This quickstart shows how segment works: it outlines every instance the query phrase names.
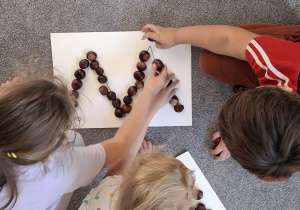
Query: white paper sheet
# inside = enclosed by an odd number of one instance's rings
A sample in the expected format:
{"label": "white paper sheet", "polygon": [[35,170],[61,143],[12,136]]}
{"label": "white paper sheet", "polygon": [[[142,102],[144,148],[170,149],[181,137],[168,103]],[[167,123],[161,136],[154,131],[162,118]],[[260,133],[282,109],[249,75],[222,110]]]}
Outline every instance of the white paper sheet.
{"label": "white paper sheet", "polygon": [[[81,59],[86,58],[87,51],[95,51],[98,56],[98,60],[108,79],[108,84],[112,91],[116,92],[118,98],[122,99],[127,93],[128,87],[136,84],[132,74],[137,71],[136,64],[139,60],[139,53],[143,50],[147,50],[151,45],[155,58],[161,59],[171,72],[174,72],[181,82],[178,86],[179,90],[176,94],[185,108],[183,112],[179,113],[175,112],[172,106],[168,104],[160,110],[154,117],[149,126],[192,126],[192,120],[191,76],[191,47],[188,45],[179,45],[167,50],[157,49],[154,43],[147,40],[141,40],[142,32],[136,32],[104,32],[70,33],[51,33],[51,40],[53,64],[55,69],[54,74],[63,76],[66,80],[70,89],[72,80],[75,79],[74,72],[79,68],[78,64]],[[125,118],[119,119],[114,116],[114,109],[107,97],[100,95],[98,88],[102,85],[97,80],[97,74],[88,67],[86,70],[86,77],[83,81],[83,86],[79,91],[80,95],[78,101],[80,108],[77,109],[82,121],[80,128],[101,128],[120,127]],[[152,55],[147,64],[148,67],[145,73],[147,75],[153,59]],[[139,90],[137,95],[133,97],[134,100],[133,105],[139,96],[141,91]]]}
{"label": "white paper sheet", "polygon": [[185,152],[177,157],[187,168],[194,171],[196,182],[195,182],[198,189],[202,190],[204,195],[201,201],[205,205],[207,209],[218,210],[226,210],[224,206],[218,197],[206,178],[205,177],[189,152]]}

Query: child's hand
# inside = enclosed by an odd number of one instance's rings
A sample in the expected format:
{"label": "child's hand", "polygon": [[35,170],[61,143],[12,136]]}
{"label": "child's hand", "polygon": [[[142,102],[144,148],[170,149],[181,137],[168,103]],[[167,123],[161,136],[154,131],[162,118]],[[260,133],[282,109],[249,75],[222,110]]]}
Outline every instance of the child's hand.
{"label": "child's hand", "polygon": [[177,29],[175,28],[166,28],[159,26],[157,26],[152,24],[148,24],[143,27],[142,32],[144,32],[142,39],[143,40],[147,38],[150,38],[154,40],[157,48],[161,48],[164,49],[172,47],[176,45],[177,44],[176,41],[175,34]]}
{"label": "child's hand", "polygon": [[[221,139],[220,143],[218,145],[215,149],[210,149],[210,153],[214,155],[214,159],[218,161],[223,161],[227,159],[231,156],[230,153],[227,148],[223,140]],[[215,141],[217,138],[221,137],[219,131],[217,131],[217,132],[213,134],[212,140]],[[219,155],[219,156],[216,155],[220,154]]]}
{"label": "child's hand", "polygon": [[19,79],[19,77],[14,77],[13,80],[9,81],[11,80],[8,80],[0,84],[0,87],[4,87],[8,85],[12,82],[18,81]]}
{"label": "child's hand", "polygon": [[146,95],[147,93],[150,98],[151,96],[151,109],[152,111],[156,111],[162,107],[170,101],[170,100],[174,95],[178,89],[174,87],[179,83],[179,80],[176,80],[167,87],[167,86],[169,82],[174,76],[174,74],[168,74],[167,70],[167,66],[165,65],[163,69],[159,74],[160,75],[156,75],[156,70],[157,68],[155,64],[153,64],[151,69],[146,79],[145,84],[144,91]]}

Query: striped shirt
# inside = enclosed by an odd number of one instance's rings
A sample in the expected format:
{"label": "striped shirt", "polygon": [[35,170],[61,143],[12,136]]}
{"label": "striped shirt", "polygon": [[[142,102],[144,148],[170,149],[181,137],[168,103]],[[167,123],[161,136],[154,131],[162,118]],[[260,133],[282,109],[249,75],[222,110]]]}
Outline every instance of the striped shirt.
{"label": "striped shirt", "polygon": [[248,62],[258,77],[259,82],[261,86],[270,85],[276,86],[280,86],[292,88],[294,92],[300,94],[300,79],[299,75],[300,71],[300,42],[296,43],[289,41],[284,40],[269,36],[264,35],[255,38],[250,42],[246,48],[245,54],[247,62]]}

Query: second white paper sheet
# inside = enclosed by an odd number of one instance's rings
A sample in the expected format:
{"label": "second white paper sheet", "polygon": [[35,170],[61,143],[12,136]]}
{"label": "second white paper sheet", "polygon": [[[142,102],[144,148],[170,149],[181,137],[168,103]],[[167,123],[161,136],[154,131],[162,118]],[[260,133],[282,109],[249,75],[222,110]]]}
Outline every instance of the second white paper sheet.
{"label": "second white paper sheet", "polygon": [[[169,49],[164,50],[156,48],[154,43],[147,40],[141,40],[143,33],[138,32],[98,32],[76,33],[52,33],[51,38],[52,54],[54,70],[54,74],[63,76],[67,83],[70,90],[72,80],[75,79],[74,73],[79,67],[78,65],[80,60],[86,58],[87,51],[93,51],[97,53],[100,66],[103,68],[108,79],[108,84],[111,90],[115,92],[118,98],[122,99],[127,93],[127,89],[136,83],[133,74],[136,70],[136,64],[139,60],[139,53],[143,50],[147,50],[151,45],[155,58],[161,59],[167,66],[170,72],[174,72],[180,81],[178,86],[179,90],[176,94],[181,102],[184,106],[184,111],[180,113],[176,113],[170,104],[165,105],[154,117],[149,126],[192,126],[191,69],[191,47],[188,45],[179,45]],[[115,117],[114,110],[110,101],[99,93],[99,88],[102,84],[97,81],[98,76],[95,71],[88,68],[86,70],[86,77],[83,81],[83,86],[79,91],[80,95],[78,99],[79,106],[77,111],[81,120],[80,128],[105,128],[120,127],[126,117],[121,119]],[[153,58],[150,50],[151,57],[147,63],[146,77],[148,74]],[[137,95],[133,97],[133,107],[143,90],[139,90]]]}

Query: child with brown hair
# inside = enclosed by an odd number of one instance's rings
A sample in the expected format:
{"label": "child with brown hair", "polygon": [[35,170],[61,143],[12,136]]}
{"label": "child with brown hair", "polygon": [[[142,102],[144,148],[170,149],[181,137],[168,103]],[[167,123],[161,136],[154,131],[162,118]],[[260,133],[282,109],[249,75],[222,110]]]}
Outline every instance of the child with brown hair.
{"label": "child with brown hair", "polygon": [[109,210],[116,210],[120,209],[127,210],[143,210],[164,209],[162,210],[186,209],[195,208],[199,202],[197,199],[198,190],[195,186],[195,180],[192,171],[185,167],[183,163],[172,156],[171,152],[159,152],[155,151],[155,146],[149,141],[144,141],[139,151],[139,153],[136,157],[137,147],[131,147],[131,153],[120,162],[110,166],[105,178],[100,182],[99,186],[91,190],[90,194],[85,198],[79,210],[90,210],[94,209]]}
{"label": "child with brown hair", "polygon": [[55,209],[63,203],[67,204],[66,200],[67,194],[82,186],[89,184],[101,169],[121,159],[125,156],[132,145],[140,146],[148,126],[152,118],[159,109],[166,104],[175,93],[178,80],[167,87],[168,83],[175,74],[168,74],[166,65],[159,76],[155,76],[157,66],[153,65],[147,77],[143,91],[135,106],[113,138],[88,147],[67,147],[68,141],[66,132],[73,127],[75,116],[75,108],[66,86],[57,78],[52,79],[42,78],[34,79],[22,78],[2,84],[0,90],[0,140],[0,206],[3,210],[7,208],[24,209]]}
{"label": "child with brown hair", "polygon": [[213,136],[213,141],[221,137],[221,141],[215,149],[210,150],[216,160],[224,160],[231,156],[245,168],[261,179],[267,181],[284,181],[300,170],[300,116],[298,112],[300,108],[300,26],[290,26],[267,24],[247,24],[237,27],[222,25],[202,25],[179,28],[166,28],[149,24],[143,27],[142,32],[144,32],[142,39],[151,38],[158,48],[169,48],[179,44],[189,44],[203,48],[199,58],[200,69],[206,74],[222,82],[235,85],[239,85],[237,91],[242,90],[246,87],[269,86],[262,88],[257,88],[235,95],[225,103],[219,117],[219,124],[220,132],[216,132]]}

